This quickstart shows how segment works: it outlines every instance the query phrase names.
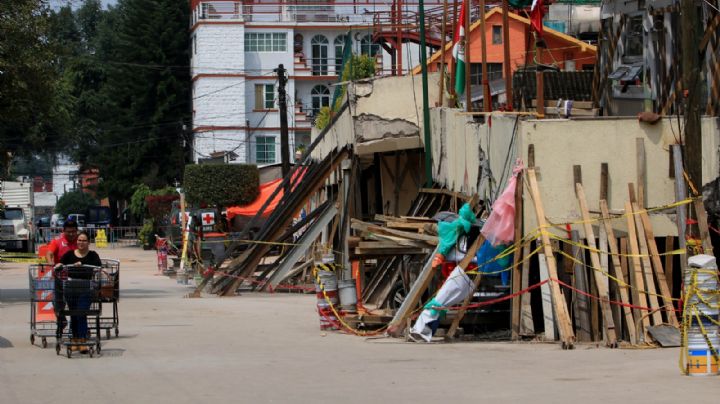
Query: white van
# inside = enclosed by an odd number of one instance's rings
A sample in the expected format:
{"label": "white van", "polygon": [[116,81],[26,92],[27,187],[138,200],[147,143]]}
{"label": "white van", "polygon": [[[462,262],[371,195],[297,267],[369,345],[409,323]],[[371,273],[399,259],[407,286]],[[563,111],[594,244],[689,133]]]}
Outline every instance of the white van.
{"label": "white van", "polygon": [[50,227],[53,228],[62,227],[64,223],[65,219],[64,215],[60,214],[53,214],[51,217],[50,223]]}

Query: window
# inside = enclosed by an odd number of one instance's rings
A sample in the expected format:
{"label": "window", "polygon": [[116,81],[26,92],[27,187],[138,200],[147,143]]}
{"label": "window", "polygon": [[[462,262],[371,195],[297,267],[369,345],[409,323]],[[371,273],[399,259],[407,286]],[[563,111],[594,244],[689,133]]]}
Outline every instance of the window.
{"label": "window", "polygon": [[311,39],[312,65],[312,75],[328,75],[328,39],[322,35],[316,35]]}
{"label": "window", "polygon": [[312,112],[313,116],[317,116],[318,113],[322,107],[329,106],[330,102],[330,93],[328,87],[321,85],[316,85],[311,91],[312,108]]}
{"label": "window", "polygon": [[624,45],[624,57],[626,62],[642,60],[644,47],[643,44],[643,37],[644,33],[642,16],[634,16],[629,19],[625,32]]}
{"label": "window", "polygon": [[245,33],[245,52],[287,52],[287,33],[257,33],[253,32],[251,33]]}
{"label": "window", "polygon": [[379,53],[380,47],[379,45],[372,42],[372,36],[369,34],[362,37],[360,47],[360,53],[364,55],[375,56]]}
{"label": "window", "polygon": [[502,39],[502,27],[499,25],[493,25],[492,28],[492,44],[497,45],[503,44]]}
{"label": "window", "polygon": [[270,84],[255,84],[255,110],[270,109],[274,109],[274,85]]}
{"label": "window", "polygon": [[275,163],[275,138],[271,136],[256,136],[256,153],[255,155],[256,159],[256,163]]}
{"label": "window", "polygon": [[334,41],[335,53],[335,71],[337,75],[341,75],[343,56],[344,52],[343,52],[346,39],[346,35],[341,35],[336,37]]}
{"label": "window", "polygon": [[[488,79],[490,81],[502,79],[503,75],[502,63],[487,63]],[[471,63],[471,85],[482,85],[482,63]]]}

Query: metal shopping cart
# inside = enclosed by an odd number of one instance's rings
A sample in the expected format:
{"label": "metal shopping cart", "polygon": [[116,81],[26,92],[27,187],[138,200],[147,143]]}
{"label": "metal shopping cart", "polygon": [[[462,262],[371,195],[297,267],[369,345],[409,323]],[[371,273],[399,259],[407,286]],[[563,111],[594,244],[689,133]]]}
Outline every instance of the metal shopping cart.
{"label": "metal shopping cart", "polygon": [[47,348],[47,338],[52,338],[56,336],[57,323],[54,306],[55,279],[53,275],[53,266],[45,264],[37,264],[29,266],[28,272],[29,276],[30,302],[30,342],[34,345],[36,337],[41,338],[41,344],[43,348]]}
{"label": "metal shopping cart", "polygon": [[[57,319],[56,332],[56,354],[60,354],[62,348],[65,347],[68,359],[72,356],[72,352],[78,349],[82,351],[87,350],[91,358],[95,352],[100,353],[101,349],[100,336],[100,318],[102,310],[100,294],[102,267],[82,266],[62,266],[55,269],[54,274],[55,279],[54,306]],[[65,316],[71,316],[71,328],[78,334],[86,333],[87,338],[77,337],[73,338],[62,332]],[[89,318],[93,318],[94,336],[87,330]]]}
{"label": "metal shopping cart", "polygon": [[111,316],[100,316],[100,329],[105,330],[106,336],[106,340],[110,338],[112,328],[117,338],[119,334],[119,316],[118,312],[119,290],[119,279],[120,261],[112,259],[102,259],[102,270],[100,274],[100,282],[99,299],[101,304],[107,303],[112,305]]}

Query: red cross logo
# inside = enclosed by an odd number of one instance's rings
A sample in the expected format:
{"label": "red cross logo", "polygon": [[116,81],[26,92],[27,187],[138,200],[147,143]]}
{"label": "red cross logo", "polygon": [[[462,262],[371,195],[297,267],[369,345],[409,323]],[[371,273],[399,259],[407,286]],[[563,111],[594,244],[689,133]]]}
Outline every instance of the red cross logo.
{"label": "red cross logo", "polygon": [[214,223],[214,214],[212,213],[205,213],[203,216],[203,221],[204,221],[206,225],[210,225]]}

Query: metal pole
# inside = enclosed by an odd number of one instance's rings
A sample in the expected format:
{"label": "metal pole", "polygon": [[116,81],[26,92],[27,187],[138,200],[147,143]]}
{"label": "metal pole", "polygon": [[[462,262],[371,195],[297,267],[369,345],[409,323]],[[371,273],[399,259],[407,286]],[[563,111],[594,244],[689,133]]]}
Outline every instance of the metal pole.
{"label": "metal pole", "polygon": [[419,0],[420,40],[420,58],[422,74],[423,123],[425,150],[425,168],[426,186],[431,188],[433,183],[432,174],[432,157],[431,140],[430,123],[429,104],[428,85],[426,45],[425,36],[425,23],[424,0]]}
{"label": "metal pole", "polygon": [[278,86],[278,98],[279,102],[280,124],[281,150],[282,177],[286,177],[290,171],[289,144],[289,141],[287,115],[287,100],[285,87],[287,83],[286,71],[283,64],[279,64],[278,68],[274,71],[277,73],[279,85]]}

